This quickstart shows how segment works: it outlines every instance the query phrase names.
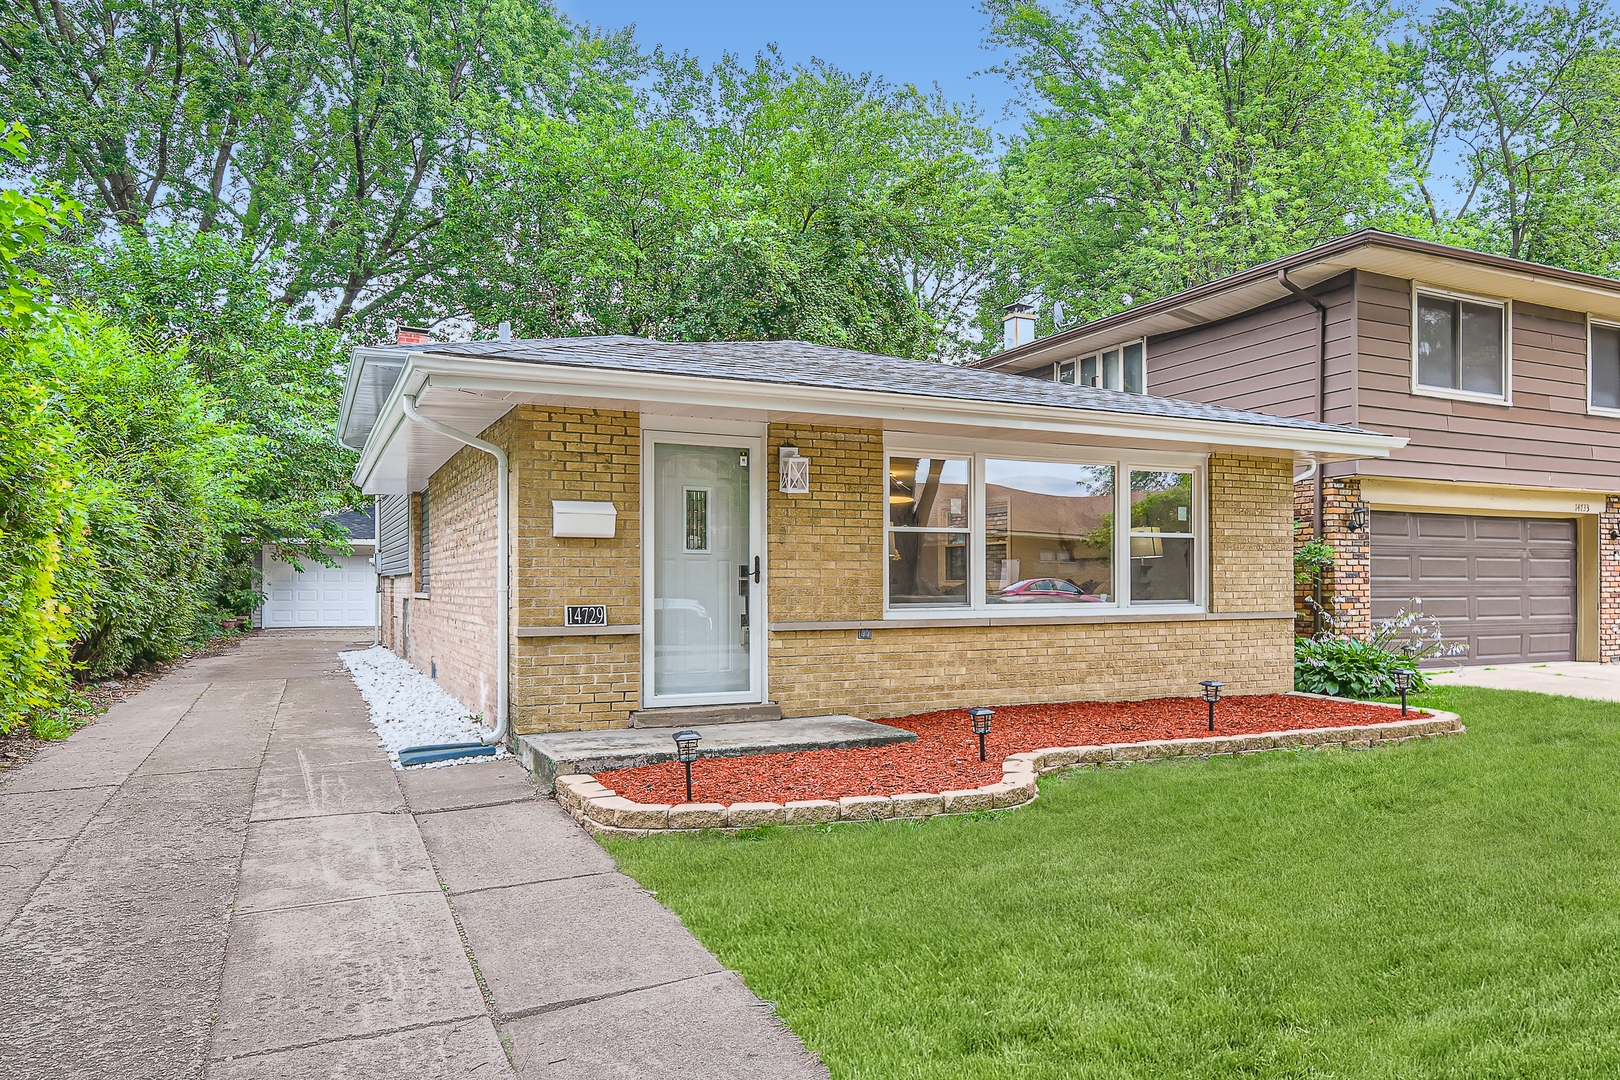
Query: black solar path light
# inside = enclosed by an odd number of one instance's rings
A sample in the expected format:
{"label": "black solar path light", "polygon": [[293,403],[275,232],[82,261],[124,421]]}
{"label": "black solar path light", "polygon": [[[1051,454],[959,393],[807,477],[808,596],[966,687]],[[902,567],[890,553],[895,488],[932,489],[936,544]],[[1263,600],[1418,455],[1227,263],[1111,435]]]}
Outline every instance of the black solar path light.
{"label": "black solar path light", "polygon": [[979,737],[980,761],[986,761],[986,737],[991,729],[991,723],[994,713],[993,709],[981,706],[972,708],[968,710],[972,726],[972,731]]}
{"label": "black solar path light", "polygon": [[1208,730],[1212,733],[1215,729],[1215,707],[1224,683],[1214,680],[1203,680],[1200,684],[1203,688],[1203,698],[1208,704]]}
{"label": "black solar path light", "polygon": [[1415,675],[1413,670],[1406,668],[1397,668],[1392,671],[1392,677],[1401,701],[1401,714],[1403,718],[1407,716],[1407,696],[1412,687]]}
{"label": "black solar path light", "polygon": [[686,802],[691,803],[693,798],[692,783],[692,764],[698,757],[698,744],[701,738],[700,733],[694,730],[686,729],[674,733],[673,738],[677,747],[677,760],[685,766]]}

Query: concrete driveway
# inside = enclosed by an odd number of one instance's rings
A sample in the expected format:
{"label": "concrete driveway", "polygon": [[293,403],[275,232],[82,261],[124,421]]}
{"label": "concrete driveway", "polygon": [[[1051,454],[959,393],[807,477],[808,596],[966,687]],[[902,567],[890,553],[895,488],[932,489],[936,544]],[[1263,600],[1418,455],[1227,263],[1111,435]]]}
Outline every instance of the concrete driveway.
{"label": "concrete driveway", "polygon": [[1599,700],[1620,701],[1620,664],[1605,664],[1582,662],[1557,662],[1542,664],[1521,664],[1473,666],[1433,673],[1430,678],[1437,684],[1476,686],[1497,689],[1521,690]]}
{"label": "concrete driveway", "polygon": [[639,888],[510,760],[400,773],[390,769],[338,654],[353,633],[273,632],[256,636],[224,656],[191,662],[6,777],[0,795],[0,1077],[197,1078],[605,1077],[808,1078],[828,1075],[790,1032],[665,909]]}

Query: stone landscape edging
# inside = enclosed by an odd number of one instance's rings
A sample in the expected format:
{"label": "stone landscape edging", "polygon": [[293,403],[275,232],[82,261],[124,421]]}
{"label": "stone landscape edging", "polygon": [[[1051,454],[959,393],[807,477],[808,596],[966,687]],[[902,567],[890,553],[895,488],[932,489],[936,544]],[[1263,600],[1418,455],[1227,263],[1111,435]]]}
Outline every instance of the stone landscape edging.
{"label": "stone landscape edging", "polygon": [[[832,823],[898,819],[911,820],[1021,807],[1038,798],[1037,776],[1063,768],[1115,766],[1173,757],[1238,756],[1290,748],[1361,749],[1467,732],[1456,713],[1412,708],[1409,717],[1379,724],[1041,749],[1013,754],[1004,759],[1002,781],[969,789],[884,796],[849,796],[836,800],[797,800],[780,804],[764,802],[661,804],[642,804],[622,797],[589,775],[569,775],[556,778],[555,798],[590,833],[632,837],[665,832],[731,831],[775,825],[803,826]],[[1381,707],[1400,708],[1386,703],[1366,702]]]}

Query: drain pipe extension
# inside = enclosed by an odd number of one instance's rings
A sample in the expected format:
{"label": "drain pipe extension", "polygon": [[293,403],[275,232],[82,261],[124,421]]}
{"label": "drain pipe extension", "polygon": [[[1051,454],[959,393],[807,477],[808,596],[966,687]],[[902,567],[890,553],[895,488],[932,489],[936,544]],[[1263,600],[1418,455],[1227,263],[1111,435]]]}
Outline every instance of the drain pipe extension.
{"label": "drain pipe extension", "polygon": [[508,588],[510,565],[508,525],[509,509],[509,469],[507,456],[500,447],[421,415],[417,411],[415,395],[402,398],[403,411],[409,420],[452,440],[487,453],[495,458],[497,469],[497,561],[496,573],[497,637],[499,643],[497,679],[498,704],[495,730],[481,737],[482,745],[495,746],[505,742],[508,726],[509,667],[509,615]]}

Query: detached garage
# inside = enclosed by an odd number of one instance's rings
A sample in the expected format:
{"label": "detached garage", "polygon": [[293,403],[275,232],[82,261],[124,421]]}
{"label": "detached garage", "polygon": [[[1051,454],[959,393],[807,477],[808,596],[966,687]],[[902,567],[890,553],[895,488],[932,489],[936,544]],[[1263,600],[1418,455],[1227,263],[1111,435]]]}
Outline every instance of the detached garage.
{"label": "detached garage", "polygon": [[1389,618],[1418,597],[1426,613],[1438,619],[1446,639],[1468,644],[1468,654],[1449,663],[1480,664],[1567,661],[1577,659],[1577,531],[1575,519],[1388,512],[1375,510],[1372,515],[1371,560],[1372,620]]}
{"label": "detached garage", "polygon": [[376,541],[372,516],[354,511],[338,515],[338,522],[348,531],[354,554],[331,556],[336,566],[330,567],[308,560],[301,560],[302,569],[274,557],[272,548],[267,545],[261,554],[262,588],[266,600],[256,614],[255,625],[266,629],[287,628],[374,627],[376,615],[376,574],[372,560]]}

